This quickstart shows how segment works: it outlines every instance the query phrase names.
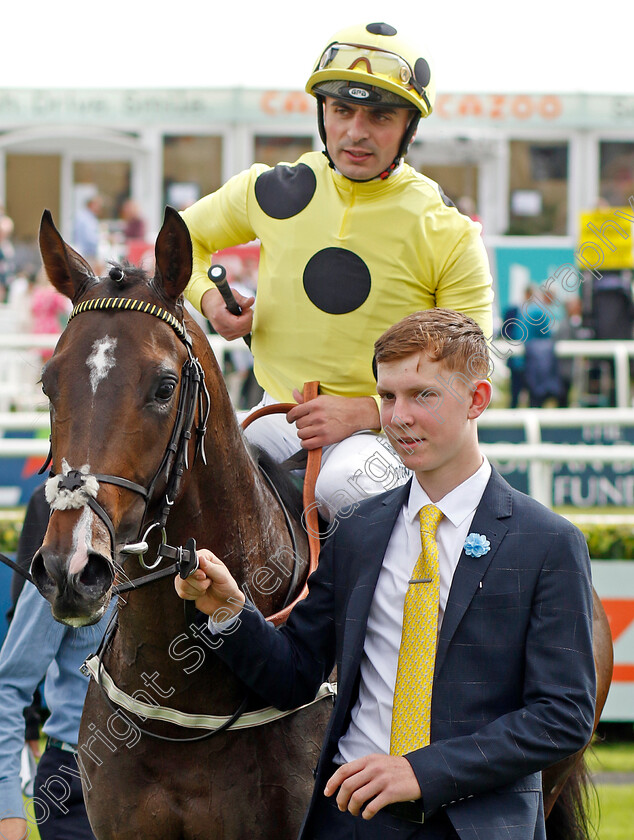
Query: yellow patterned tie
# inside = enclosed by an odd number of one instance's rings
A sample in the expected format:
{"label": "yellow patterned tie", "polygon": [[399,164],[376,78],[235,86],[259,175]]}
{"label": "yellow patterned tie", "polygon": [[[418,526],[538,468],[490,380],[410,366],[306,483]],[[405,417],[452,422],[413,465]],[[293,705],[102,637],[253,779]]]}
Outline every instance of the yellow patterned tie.
{"label": "yellow patterned tie", "polygon": [[430,744],[430,720],[432,687],[437,639],[439,592],[438,549],[435,536],[437,527],[443,515],[441,511],[430,503],[420,510],[420,519],[422,551],[414,568],[404,603],[402,636],[399,653],[391,729],[390,755],[402,755]]}

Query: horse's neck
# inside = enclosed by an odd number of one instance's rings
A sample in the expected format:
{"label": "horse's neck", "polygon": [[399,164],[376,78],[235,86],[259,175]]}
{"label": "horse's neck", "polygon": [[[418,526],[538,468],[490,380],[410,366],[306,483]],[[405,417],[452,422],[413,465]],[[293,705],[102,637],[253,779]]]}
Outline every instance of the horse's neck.
{"label": "horse's neck", "polygon": [[[275,557],[280,548],[288,547],[289,538],[282,512],[272,505],[270,497],[245,447],[236,423],[228,422],[224,433],[210,422],[206,469],[199,460],[188,477],[185,492],[175,505],[168,520],[168,543],[183,546],[189,537],[194,537],[199,548],[208,547],[225,562],[241,585],[267,615],[280,608],[280,594],[264,596],[253,586],[253,572]],[[162,690],[175,689],[174,703],[178,708],[192,706],[193,712],[198,710],[196,703],[212,691],[221,713],[229,712],[240,699],[240,687],[213,652],[205,636],[195,629],[193,638],[187,636],[183,602],[177,597],[171,579],[150,584],[129,596],[129,603],[122,609],[115,645],[116,654],[112,663],[114,680],[125,689],[144,689],[138,680],[159,673]],[[195,667],[198,661],[201,665],[193,674],[187,669]]]}
{"label": "horse's neck", "polygon": [[[274,501],[246,447],[228,395],[215,361],[205,369],[211,407],[205,439],[206,467],[200,455],[183,479],[183,492],[173,506],[167,522],[167,538],[171,545],[184,545],[188,538],[195,537],[198,548],[209,548],[224,561],[236,579],[267,615],[279,610],[289,587],[293,562],[289,535],[283,512]],[[113,662],[118,678],[127,682],[131,674],[158,672],[176,686],[191,686],[192,693],[197,693],[204,682],[211,677],[222,684],[229,706],[235,699],[235,681],[231,680],[218,659],[207,650],[205,667],[196,671],[197,682],[184,675],[184,666],[193,663],[193,653],[182,663],[179,658],[186,648],[204,647],[204,642],[187,640],[183,604],[177,597],[171,580],[150,584],[129,596],[129,604],[122,609],[115,645],[118,653]],[[275,592],[262,593],[253,585],[254,573],[268,564],[279,574],[282,566],[281,584]],[[298,525],[296,532],[301,552],[305,549],[304,535]],[[139,570],[129,571],[136,577]]]}
{"label": "horse's neck", "polygon": [[207,469],[197,470],[196,507],[200,514],[196,529],[198,544],[211,549],[224,561],[241,583],[253,568],[264,564],[282,547],[289,544],[289,536],[282,510],[274,500],[257,466],[248,452],[239,428],[232,417],[232,422],[212,428],[208,431]]}
{"label": "horse's neck", "polygon": [[[238,582],[266,614],[275,612],[288,587],[293,553],[288,551],[290,538],[283,512],[273,499],[246,447],[233,410],[227,396],[226,403],[214,404],[213,416],[209,418],[205,443],[207,465],[199,458],[184,478],[185,486],[183,493],[173,507],[167,522],[168,544],[184,546],[189,537],[194,537],[198,548],[208,548],[224,561]],[[151,584],[136,596],[142,606],[138,609],[126,609],[122,624],[135,644],[155,646],[160,636],[167,645],[184,627],[182,603],[176,598],[173,588]],[[282,576],[279,592],[264,594],[253,587],[254,572],[271,562],[277,575],[282,564],[289,567],[288,576]],[[299,542],[302,547],[302,536],[300,532]],[[156,621],[149,616],[161,617]]]}

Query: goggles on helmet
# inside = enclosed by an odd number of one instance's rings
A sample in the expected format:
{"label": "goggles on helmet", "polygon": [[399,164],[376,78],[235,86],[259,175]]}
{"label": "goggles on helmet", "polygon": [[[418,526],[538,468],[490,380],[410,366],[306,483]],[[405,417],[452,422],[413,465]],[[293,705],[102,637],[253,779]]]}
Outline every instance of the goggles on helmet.
{"label": "goggles on helmet", "polygon": [[[341,43],[333,43],[325,50],[320,59],[318,69],[331,71],[338,70],[342,71],[341,79],[346,78],[346,71],[352,71],[377,77],[378,82],[381,78],[405,89],[410,88],[416,91],[431,111],[431,105],[427,97],[424,87],[420,84],[408,62],[398,54],[357,44]],[[410,103],[403,103],[410,107]]]}

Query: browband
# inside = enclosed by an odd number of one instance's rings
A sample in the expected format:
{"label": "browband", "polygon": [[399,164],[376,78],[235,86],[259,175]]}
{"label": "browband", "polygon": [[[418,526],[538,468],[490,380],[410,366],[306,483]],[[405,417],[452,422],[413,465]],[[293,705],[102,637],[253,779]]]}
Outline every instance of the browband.
{"label": "browband", "polygon": [[183,342],[188,343],[188,336],[184,326],[174,315],[162,308],[147,301],[137,299],[121,298],[97,298],[84,301],[74,307],[69,317],[69,322],[77,315],[87,311],[100,310],[124,310],[142,312],[158,317],[171,327]]}

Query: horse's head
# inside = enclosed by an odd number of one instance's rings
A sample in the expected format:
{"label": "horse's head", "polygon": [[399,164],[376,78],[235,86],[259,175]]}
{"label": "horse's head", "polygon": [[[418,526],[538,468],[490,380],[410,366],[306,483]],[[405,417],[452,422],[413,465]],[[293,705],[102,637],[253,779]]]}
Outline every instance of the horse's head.
{"label": "horse's head", "polygon": [[192,359],[182,321],[181,294],[191,275],[192,251],[188,230],[177,212],[168,207],[155,247],[156,269],[152,280],[136,267],[114,266],[106,277],[96,278],[87,262],[63,241],[47,210],[42,218],[39,241],[45,270],[54,288],[71,299],[75,308],[52,357],[43,370],[42,386],[51,406],[52,474],[45,489],[52,512],[44,541],[31,564],[34,583],[51,604],[55,618],[74,627],[96,622],[106,610],[119,561],[118,554],[124,544],[139,540],[142,521],[163,494],[178,492],[179,476],[174,477],[174,463],[193,446],[188,433],[179,437],[184,424],[180,395],[187,390],[184,372]]}

